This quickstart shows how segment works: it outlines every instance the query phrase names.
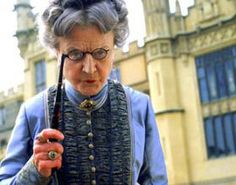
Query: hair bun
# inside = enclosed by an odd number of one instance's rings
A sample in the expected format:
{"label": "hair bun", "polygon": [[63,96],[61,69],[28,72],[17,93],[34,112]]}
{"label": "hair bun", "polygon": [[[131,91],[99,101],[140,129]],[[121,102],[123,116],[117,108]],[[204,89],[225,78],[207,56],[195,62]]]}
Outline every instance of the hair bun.
{"label": "hair bun", "polygon": [[61,0],[61,5],[64,9],[69,8],[79,9],[83,9],[91,5],[99,2],[104,1],[105,0]]}

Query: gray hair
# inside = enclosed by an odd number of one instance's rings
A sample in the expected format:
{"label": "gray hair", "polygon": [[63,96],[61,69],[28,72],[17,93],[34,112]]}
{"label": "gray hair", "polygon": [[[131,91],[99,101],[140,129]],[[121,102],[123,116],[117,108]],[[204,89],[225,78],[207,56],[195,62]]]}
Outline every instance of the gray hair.
{"label": "gray hair", "polygon": [[47,47],[53,50],[59,48],[58,37],[64,37],[68,35],[74,26],[87,26],[94,25],[98,27],[102,33],[106,33],[112,31],[114,34],[114,44],[119,47],[122,47],[124,43],[128,36],[129,32],[127,16],[128,12],[123,0],[85,0],[64,0],[64,2],[61,0],[52,0],[41,16],[42,25],[40,25],[39,30],[42,43]]}

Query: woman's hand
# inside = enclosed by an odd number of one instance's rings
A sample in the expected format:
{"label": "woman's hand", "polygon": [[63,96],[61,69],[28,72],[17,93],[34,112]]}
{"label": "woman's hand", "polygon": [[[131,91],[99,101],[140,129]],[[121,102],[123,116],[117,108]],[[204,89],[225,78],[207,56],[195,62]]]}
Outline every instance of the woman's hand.
{"label": "woman's hand", "polygon": [[54,168],[58,169],[61,168],[62,162],[62,154],[64,150],[62,145],[58,142],[50,142],[50,139],[60,141],[64,139],[64,135],[59,131],[54,129],[45,129],[40,133],[39,133],[35,140],[33,150],[33,161],[37,169],[41,176],[48,177],[52,175],[52,169]]}

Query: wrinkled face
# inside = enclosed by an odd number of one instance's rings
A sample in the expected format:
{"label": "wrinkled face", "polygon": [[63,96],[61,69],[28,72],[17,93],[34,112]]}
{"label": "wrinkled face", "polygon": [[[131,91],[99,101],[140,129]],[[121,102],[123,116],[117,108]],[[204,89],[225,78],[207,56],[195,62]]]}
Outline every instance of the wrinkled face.
{"label": "wrinkled face", "polygon": [[114,57],[114,50],[113,52],[114,44],[114,36],[112,32],[104,34],[100,32],[98,28],[94,26],[84,27],[78,26],[74,28],[69,36],[59,38],[59,47],[57,53],[58,59],[60,60],[62,53],[69,56],[65,59],[64,68],[64,76],[73,86],[73,87],[83,95],[88,96],[96,95],[102,88],[108,77],[111,71]]}

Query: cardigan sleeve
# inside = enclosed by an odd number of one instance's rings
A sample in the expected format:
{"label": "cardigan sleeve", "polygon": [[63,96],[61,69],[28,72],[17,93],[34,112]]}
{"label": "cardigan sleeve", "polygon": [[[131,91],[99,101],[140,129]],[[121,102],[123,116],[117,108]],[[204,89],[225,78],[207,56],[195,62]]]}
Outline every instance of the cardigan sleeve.
{"label": "cardigan sleeve", "polygon": [[154,113],[150,100],[148,99],[146,110],[145,123],[145,143],[144,148],[143,165],[142,165],[138,179],[138,182],[142,185],[167,185],[168,183],[166,170],[165,161],[163,154],[162,147],[160,141],[159,135]]}
{"label": "cardigan sleeve", "polygon": [[156,119],[150,99],[146,94],[137,91],[127,87],[126,90],[128,96],[130,100],[131,117],[133,138],[133,149],[134,151],[133,162],[134,182],[143,185],[166,185],[168,184],[166,168],[165,161],[160,140]]}
{"label": "cardigan sleeve", "polygon": [[[41,180],[45,185],[45,178],[40,176],[32,161],[33,140],[38,132],[43,129],[43,105],[41,100],[43,96],[39,95],[31,101],[23,104],[22,105],[17,116],[14,128],[13,128],[9,142],[7,147],[6,156],[3,160],[0,165],[0,185],[16,185],[25,184],[30,185],[37,184],[41,184]],[[35,181],[32,183],[30,183],[30,179]]]}

